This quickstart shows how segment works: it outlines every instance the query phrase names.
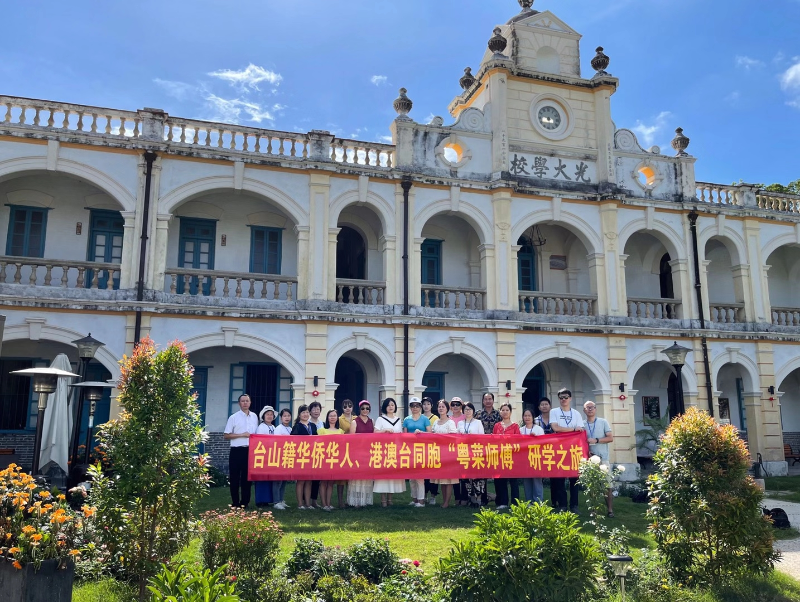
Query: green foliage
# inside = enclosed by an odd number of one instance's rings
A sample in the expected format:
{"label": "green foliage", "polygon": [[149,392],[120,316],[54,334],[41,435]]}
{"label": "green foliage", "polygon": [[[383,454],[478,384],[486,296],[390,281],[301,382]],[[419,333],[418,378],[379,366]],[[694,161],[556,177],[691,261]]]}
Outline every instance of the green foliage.
{"label": "green foliage", "polygon": [[254,597],[250,602],[308,602],[308,600],[315,601],[311,597],[314,586],[314,582],[311,576],[307,573],[302,573],[293,578],[287,578],[283,576],[279,576],[264,580],[259,587]]}
{"label": "green foliage", "polygon": [[119,560],[121,577],[138,582],[140,599],[144,600],[147,581],[159,568],[161,562],[165,562],[186,545],[194,529],[193,507],[196,500],[208,492],[207,458],[196,451],[205,438],[197,405],[192,394],[192,371],[184,346],[174,343],[158,352],[150,339],[145,339],[135,348],[133,356],[122,361],[119,400],[122,412],[119,418],[98,427],[100,446],[114,469],[113,475],[104,474],[100,465],[93,466],[90,472],[94,483],[90,495],[91,502],[97,509],[98,531],[111,556]]}
{"label": "green foliage", "polygon": [[229,483],[229,478],[227,474],[212,464],[209,464],[207,468],[209,477],[209,487],[214,488],[228,487]]}
{"label": "green foliage", "polygon": [[791,182],[787,185],[784,185],[777,183],[762,187],[765,191],[784,193],[800,195],[800,178]]}
{"label": "green foliage", "polygon": [[212,573],[209,569],[199,570],[181,563],[173,572],[168,565],[163,565],[162,571],[152,577],[147,588],[151,593],[151,602],[239,602],[239,598],[235,593],[234,582],[225,576],[223,567]]}
{"label": "green foliage", "polygon": [[444,602],[447,598],[444,592],[440,591],[434,579],[427,577],[421,571],[410,568],[403,570],[400,575],[396,575],[381,583],[377,588],[385,602],[431,602],[440,601]]}
{"label": "green foliage", "polygon": [[637,430],[635,434],[636,442],[634,449],[648,450],[654,453],[658,448],[660,444],[661,438],[669,425],[670,421],[669,416],[665,416],[658,419],[643,417],[643,428]]}
{"label": "green foliage", "polygon": [[590,600],[597,590],[597,576],[601,558],[598,546],[591,538],[580,533],[575,515],[568,513],[554,513],[547,505],[522,503],[513,505],[509,514],[501,514],[485,509],[476,518],[477,532],[472,539],[455,545],[448,555],[440,560],[438,580],[452,602],[554,602]]}
{"label": "green foliage", "polygon": [[363,576],[372,583],[376,584],[393,575],[399,574],[402,569],[397,555],[391,550],[387,539],[368,538],[349,547],[348,554],[354,573]]}
{"label": "green foliage", "polygon": [[324,551],[326,547],[321,540],[306,538],[297,538],[295,541],[295,547],[289,556],[285,568],[286,575],[290,578],[303,573],[313,574],[316,570],[316,560]]}
{"label": "green foliage", "polygon": [[649,477],[650,504],[647,515],[651,522],[650,530],[669,565],[672,577],[685,583],[719,583],[734,576],[766,574],[780,555],[773,550],[772,524],[762,514],[760,506],[763,494],[754,481],[747,474],[751,457],[734,426],[718,425],[709,415],[691,407],[687,412],[672,422],[654,459],[658,471]]}
{"label": "green foliage", "polygon": [[225,570],[228,576],[237,580],[239,590],[245,598],[252,598],[259,582],[272,573],[275,567],[280,543],[283,534],[270,513],[248,512],[240,508],[234,508],[224,512],[209,511],[202,515],[201,540],[201,552],[205,568],[215,571],[221,568]]}

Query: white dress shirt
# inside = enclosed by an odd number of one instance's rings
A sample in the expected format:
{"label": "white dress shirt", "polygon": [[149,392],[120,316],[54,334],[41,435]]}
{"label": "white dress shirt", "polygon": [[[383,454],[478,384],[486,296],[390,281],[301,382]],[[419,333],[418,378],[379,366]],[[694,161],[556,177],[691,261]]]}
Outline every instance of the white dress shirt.
{"label": "white dress shirt", "polygon": [[[224,432],[226,434],[243,434],[245,433],[256,434],[258,429],[258,417],[252,412],[246,414],[241,410],[229,417]],[[231,447],[249,447],[249,438],[235,438],[230,440]]]}

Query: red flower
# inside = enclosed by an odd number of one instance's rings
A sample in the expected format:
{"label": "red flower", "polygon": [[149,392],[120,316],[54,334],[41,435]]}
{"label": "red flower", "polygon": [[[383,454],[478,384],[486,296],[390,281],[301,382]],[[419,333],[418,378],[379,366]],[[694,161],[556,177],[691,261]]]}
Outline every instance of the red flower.
{"label": "red flower", "polygon": [[419,567],[420,565],[420,561],[416,560],[414,560],[413,563],[415,567]]}
{"label": "red flower", "polygon": [[407,575],[407,571],[406,570],[402,570],[404,571],[401,571],[402,576],[403,575]]}

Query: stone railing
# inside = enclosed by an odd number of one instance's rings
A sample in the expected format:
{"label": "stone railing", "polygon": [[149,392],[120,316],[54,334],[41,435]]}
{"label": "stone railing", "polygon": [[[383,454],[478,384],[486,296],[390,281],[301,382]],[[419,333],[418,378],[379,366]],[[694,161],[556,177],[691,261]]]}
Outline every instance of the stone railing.
{"label": "stone railing", "polygon": [[773,307],[771,310],[773,325],[786,326],[800,326],[800,308],[791,308]]}
{"label": "stone railing", "polygon": [[141,134],[142,117],[136,112],[126,111],[90,106],[5,96],[0,96],[0,124],[19,126],[27,126],[49,130],[81,132],[128,138],[138,138]]}
{"label": "stone railing", "polygon": [[165,273],[169,293],[187,296],[205,295],[211,297],[293,301],[296,297],[297,277],[268,274],[243,273],[181,268],[168,268]]}
{"label": "stone railing", "polygon": [[795,213],[800,213],[800,195],[797,195],[759,190],[756,194],[756,199],[758,208],[762,209]]}
{"label": "stone railing", "polygon": [[734,186],[727,186],[719,184],[700,182],[696,182],[696,193],[697,199],[701,202],[724,205],[736,205],[740,206],[744,204],[741,197],[742,193]]}
{"label": "stone railing", "polygon": [[423,307],[432,308],[482,310],[485,306],[485,291],[481,289],[455,287],[440,285],[423,285],[421,302]]}
{"label": "stone railing", "polygon": [[633,318],[666,319],[677,319],[680,306],[680,302],[674,299],[627,298],[628,313],[628,317]]}
{"label": "stone railing", "polygon": [[277,131],[237,125],[174,117],[152,110],[133,112],[105,108],[7,96],[0,96],[0,125],[59,132],[66,131],[95,135],[129,138],[142,138],[155,142],[162,141],[172,146],[221,151],[233,151],[282,160],[305,160],[330,161],[356,166],[389,169],[395,166],[394,145],[337,138],[326,131],[314,131],[307,133]]}
{"label": "stone railing", "polygon": [[530,314],[564,316],[595,316],[597,309],[597,295],[582,295],[566,293],[549,293],[529,291],[519,291],[519,311]]}
{"label": "stone railing", "polygon": [[715,323],[741,323],[745,322],[744,303],[721,303],[709,301],[710,317],[711,321]]}
{"label": "stone railing", "polygon": [[63,288],[92,289],[112,290],[118,288],[120,269],[119,264],[68,260],[6,256],[0,256],[0,284],[21,284],[29,286],[51,286]]}
{"label": "stone railing", "polygon": [[386,282],[348,279],[347,279],[336,279],[337,293],[336,301],[340,303],[344,303],[352,305],[358,304],[367,305],[384,305],[385,296]]}

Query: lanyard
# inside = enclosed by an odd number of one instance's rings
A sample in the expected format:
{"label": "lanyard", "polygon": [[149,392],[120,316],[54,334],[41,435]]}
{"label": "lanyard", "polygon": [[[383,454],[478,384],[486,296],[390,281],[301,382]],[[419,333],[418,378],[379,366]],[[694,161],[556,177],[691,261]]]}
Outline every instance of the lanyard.
{"label": "lanyard", "polygon": [[474,420],[475,419],[471,419],[469,422],[465,421],[465,434],[469,434],[470,432],[470,426]]}
{"label": "lanyard", "polygon": [[570,410],[569,416],[569,420],[564,413],[563,409],[561,409],[561,416],[562,420],[566,423],[567,426],[569,426],[573,418],[572,410]]}
{"label": "lanyard", "polygon": [[[587,430],[589,431],[590,437],[591,438],[595,438],[596,420],[593,422],[588,422],[587,420]],[[599,439],[598,442],[599,444]]]}

